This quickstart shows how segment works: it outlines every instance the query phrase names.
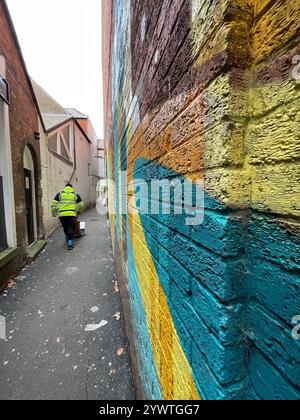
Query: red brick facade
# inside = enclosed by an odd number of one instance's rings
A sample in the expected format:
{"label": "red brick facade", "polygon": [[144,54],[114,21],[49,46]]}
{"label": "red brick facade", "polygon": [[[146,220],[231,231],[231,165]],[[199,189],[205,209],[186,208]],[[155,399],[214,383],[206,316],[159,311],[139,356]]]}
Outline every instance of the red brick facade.
{"label": "red brick facade", "polygon": [[1,277],[0,282],[1,287],[1,280],[19,269],[22,264],[26,261],[26,253],[27,243],[26,234],[27,228],[26,213],[24,180],[23,157],[25,146],[28,145],[31,150],[35,165],[36,202],[37,208],[37,235],[39,239],[43,236],[42,227],[42,216],[40,178],[40,150],[39,141],[35,139],[35,133],[39,131],[38,120],[38,111],[32,89],[19,47],[5,3],[1,0],[0,5],[0,54],[6,59],[6,78],[9,84],[10,98],[9,112],[11,145],[12,155],[14,189],[15,193],[16,223],[18,255],[17,261],[13,261],[8,265],[10,266],[0,270]]}

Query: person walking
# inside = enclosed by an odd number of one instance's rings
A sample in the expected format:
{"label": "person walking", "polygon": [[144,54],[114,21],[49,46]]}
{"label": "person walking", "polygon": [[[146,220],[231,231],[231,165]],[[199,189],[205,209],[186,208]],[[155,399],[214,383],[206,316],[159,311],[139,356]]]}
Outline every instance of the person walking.
{"label": "person walking", "polygon": [[65,233],[68,250],[72,250],[74,247],[74,237],[76,225],[77,218],[77,214],[82,212],[84,209],[84,204],[79,194],[75,193],[72,185],[68,183],[62,192],[57,194],[52,202],[51,208],[51,212],[54,218],[55,217],[59,216],[61,224],[63,228]]}

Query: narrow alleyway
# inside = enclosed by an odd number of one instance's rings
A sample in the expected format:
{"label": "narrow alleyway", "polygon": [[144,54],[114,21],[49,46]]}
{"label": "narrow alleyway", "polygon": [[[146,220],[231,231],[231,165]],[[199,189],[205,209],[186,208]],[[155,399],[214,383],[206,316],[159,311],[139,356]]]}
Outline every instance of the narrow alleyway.
{"label": "narrow alleyway", "polygon": [[63,233],[60,228],[52,237],[46,249],[30,267],[24,269],[15,279],[16,285],[4,291],[0,296],[0,315],[6,317],[7,333],[7,341],[0,340],[0,399],[37,400],[41,399],[94,400],[126,400],[135,398],[134,392],[119,291],[116,280],[106,218],[97,214],[96,210],[92,210],[81,216],[87,223],[87,235],[77,241],[74,251],[68,252],[65,248]]}

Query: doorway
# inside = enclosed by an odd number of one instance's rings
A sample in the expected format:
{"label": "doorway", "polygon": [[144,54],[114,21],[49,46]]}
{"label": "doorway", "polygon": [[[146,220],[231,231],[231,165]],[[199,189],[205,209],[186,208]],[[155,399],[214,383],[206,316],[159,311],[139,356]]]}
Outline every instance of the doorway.
{"label": "doorway", "polygon": [[6,223],[4,202],[3,185],[3,179],[1,175],[0,177],[0,252],[7,248],[8,247],[7,242]]}
{"label": "doorway", "polygon": [[37,218],[36,205],[36,197],[35,174],[35,167],[33,157],[30,148],[26,145],[24,152],[24,178],[25,198],[27,230],[27,240],[29,246],[36,242],[37,238],[37,223],[36,216]]}
{"label": "doorway", "polygon": [[25,183],[26,208],[27,227],[28,241],[29,246],[35,242],[34,225],[34,216],[33,199],[32,178],[32,173],[29,169],[24,169]]}

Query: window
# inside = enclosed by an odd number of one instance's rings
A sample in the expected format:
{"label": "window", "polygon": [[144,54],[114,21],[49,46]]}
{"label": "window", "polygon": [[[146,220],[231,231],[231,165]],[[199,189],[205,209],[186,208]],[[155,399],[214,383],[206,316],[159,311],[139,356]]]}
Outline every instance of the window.
{"label": "window", "polygon": [[53,135],[48,138],[48,143],[49,149],[57,153],[58,153],[58,135],[57,133]]}
{"label": "window", "polygon": [[60,129],[54,134],[50,135],[48,139],[48,145],[49,149],[60,155],[65,159],[70,161],[71,163],[73,160],[72,144],[71,137],[71,125],[69,124],[70,125],[64,127]]}
{"label": "window", "polygon": [[68,150],[64,143],[62,141],[61,146],[61,153],[60,153],[62,157],[65,157],[63,158],[67,159],[71,160],[69,155]]}
{"label": "window", "polygon": [[[4,190],[4,184],[3,184],[5,173],[5,167],[3,159],[0,159],[0,252],[8,247],[7,242],[6,220],[5,215]],[[4,154],[5,142],[5,136],[3,128],[4,121],[4,117],[3,112],[4,112],[3,103],[0,97],[1,104],[0,102],[0,131],[1,129],[0,136],[0,155]]]}
{"label": "window", "polygon": [[5,102],[9,103],[9,90],[7,81],[0,75],[0,96]]}
{"label": "window", "polygon": [[68,149],[70,150],[70,126],[63,128],[61,132],[62,135],[64,139]]}
{"label": "window", "polygon": [[16,246],[16,235],[15,212],[14,192],[12,166],[12,157],[10,141],[9,120],[9,105],[0,97],[0,252],[8,248],[12,248]]}

